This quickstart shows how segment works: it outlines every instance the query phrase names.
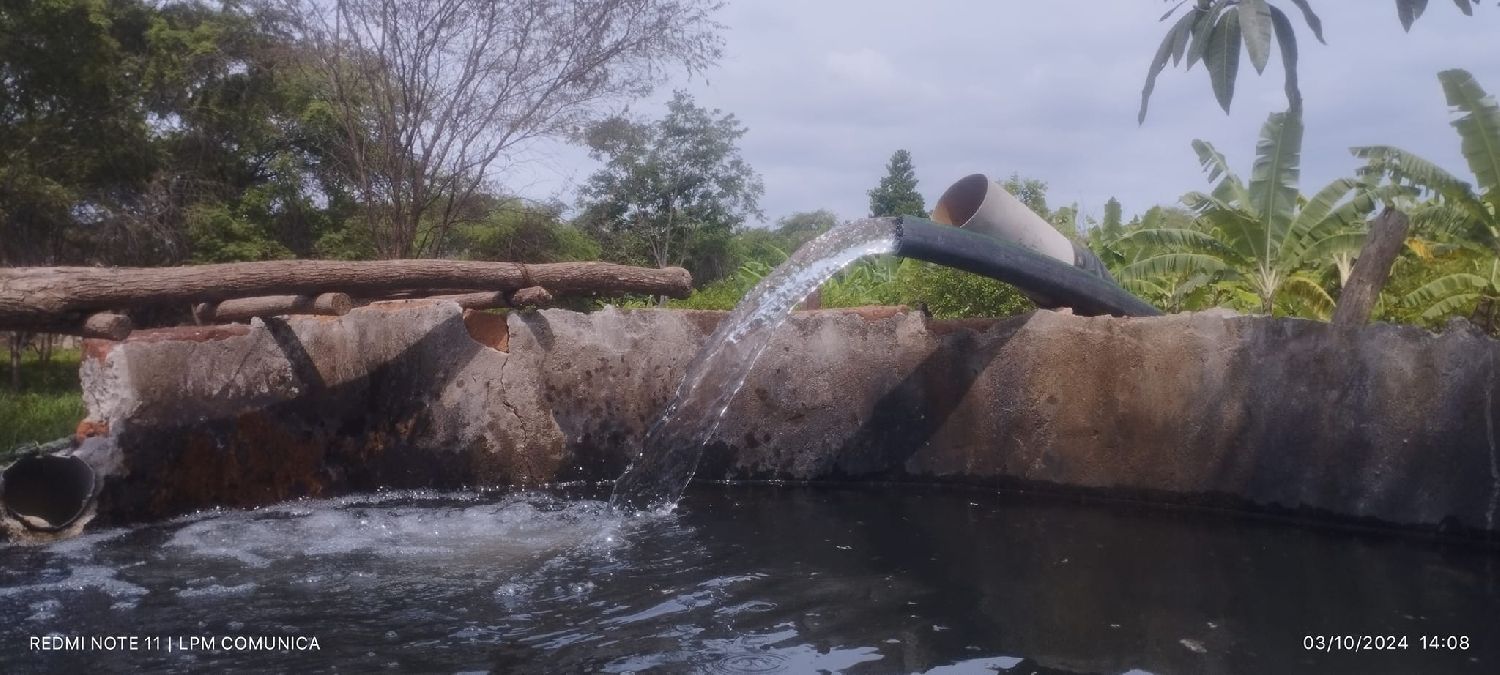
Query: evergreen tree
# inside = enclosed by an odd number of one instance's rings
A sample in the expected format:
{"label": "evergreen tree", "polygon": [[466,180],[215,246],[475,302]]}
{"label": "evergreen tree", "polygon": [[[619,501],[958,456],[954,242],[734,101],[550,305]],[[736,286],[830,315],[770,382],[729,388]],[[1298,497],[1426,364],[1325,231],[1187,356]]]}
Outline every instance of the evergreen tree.
{"label": "evergreen tree", "polygon": [[1102,227],[1109,231],[1114,231],[1120,228],[1122,224],[1122,205],[1116,198],[1112,197],[1105,204]]}
{"label": "evergreen tree", "polygon": [[880,181],[879,186],[869,192],[872,217],[914,215],[924,218],[928,216],[923,198],[917,190],[917,181],[910,153],[902,148],[893,154],[887,165],[887,174]]}

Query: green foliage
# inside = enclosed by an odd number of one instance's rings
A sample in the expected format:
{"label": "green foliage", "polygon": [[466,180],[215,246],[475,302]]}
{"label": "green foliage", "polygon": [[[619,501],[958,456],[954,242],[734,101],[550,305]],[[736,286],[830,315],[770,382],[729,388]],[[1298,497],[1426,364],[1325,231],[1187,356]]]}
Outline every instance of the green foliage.
{"label": "green foliage", "polygon": [[471,259],[539,263],[598,259],[602,252],[599,243],[561,218],[563,206],[559,203],[536,204],[520,199],[501,199],[477,222],[459,227],[455,234],[454,248],[460,256]]}
{"label": "green foliage", "polygon": [[0,264],[47,264],[79,259],[94,249],[93,231],[73,226],[79,213],[94,221],[118,203],[117,195],[141,189],[155,168],[156,156],[149,145],[145,112],[135,96],[135,87],[146,56],[145,30],[149,10],[139,3],[80,0],[51,0],[44,2],[7,2],[0,10],[0,159]]}
{"label": "green foliage", "polygon": [[1363,241],[1364,219],[1380,200],[1387,202],[1404,191],[1396,188],[1380,188],[1348,179],[1337,179],[1310,198],[1303,199],[1298,188],[1302,128],[1299,110],[1271,115],[1262,130],[1248,187],[1226,168],[1222,155],[1206,142],[1194,141],[1210,179],[1219,179],[1212,194],[1191,193],[1182,200],[1199,215],[1199,230],[1190,232],[1139,234],[1144,237],[1175,237],[1179,241],[1170,251],[1197,253],[1198,257],[1150,258],[1133,263],[1130,273],[1161,271],[1217,274],[1221,281],[1237,283],[1259,300],[1259,311],[1274,313],[1278,294],[1288,294],[1286,307],[1301,315],[1323,317],[1332,309],[1331,292],[1316,282],[1314,271],[1335,255],[1357,251]]}
{"label": "green foliage", "polygon": [[689,298],[671,301],[668,306],[689,309],[731,310],[756,283],[800,247],[836,224],[838,216],[826,210],[793,213],[780,219],[775,229],[753,228],[741,228],[732,235],[724,248],[733,271],[713,280],[700,285]]}
{"label": "green foliage", "polygon": [[192,243],[193,261],[200,263],[212,263],[279,259],[292,257],[291,252],[284,246],[269,237],[267,232],[256,224],[232,213],[229,206],[224,204],[199,204],[189,208],[186,216],[189,237]]}
{"label": "green foliage", "polygon": [[1034,310],[1035,305],[1011,285],[981,276],[925,262],[907,260],[902,263],[896,276],[897,296],[901,303],[916,306],[924,306],[935,318],[1005,317],[1022,314]]}
{"label": "green foliage", "polygon": [[[1001,317],[1027,312],[1036,307],[1012,286],[979,276],[931,264],[885,256],[858,260],[825,283],[820,290],[822,308],[832,308],[903,304],[924,307],[938,318]],[[783,219],[775,230],[749,229],[736,234],[733,249],[739,252],[741,263],[733,274],[700,287],[687,299],[670,301],[669,306],[677,308],[723,310],[731,309],[767,274],[793,251],[832,225],[836,218],[827,211],[798,213]]]}
{"label": "green foliage", "polygon": [[1001,183],[1002,187],[1062,234],[1072,240],[1081,240],[1085,229],[1079,221],[1079,211],[1076,204],[1062,207],[1054,211],[1049,207],[1047,199],[1048,184],[1042,180],[1023,176],[1015,171]]}
{"label": "green foliage", "polygon": [[1353,255],[1364,242],[1364,218],[1381,202],[1389,203],[1412,192],[1398,185],[1379,186],[1351,179],[1337,179],[1310,197],[1301,196],[1298,185],[1302,129],[1299,111],[1271,115],[1262,130],[1249,183],[1243,182],[1229,167],[1225,157],[1206,141],[1192,142],[1208,178],[1216,183],[1211,193],[1190,192],[1182,201],[1192,209],[1190,216],[1157,210],[1137,227],[1100,228],[1090,234],[1090,244],[1125,288],[1172,312],[1223,304],[1240,310],[1323,318],[1329,315]]}
{"label": "green foliage", "polygon": [[802,245],[825,232],[838,223],[837,215],[827,210],[818,210],[814,211],[795,213],[778,220],[775,235],[781,249],[788,252],[794,251]]}
{"label": "green foliage", "polygon": [[[1452,123],[1459,136],[1461,151],[1474,177],[1474,185],[1415,154],[1390,146],[1353,147],[1353,154],[1368,161],[1360,173],[1367,178],[1387,177],[1399,185],[1415,187],[1433,199],[1411,210],[1414,235],[1408,242],[1408,251],[1397,263],[1392,279],[1402,279],[1404,292],[1385,304],[1388,315],[1436,327],[1449,316],[1468,314],[1480,298],[1500,295],[1495,283],[1496,259],[1500,254],[1500,106],[1466,70],[1446,70],[1438,75],[1448,103],[1458,115]],[[1428,274],[1413,274],[1410,270],[1429,268]]]}
{"label": "green foliage", "polygon": [[1001,183],[1003,188],[1014,196],[1022,203],[1044,219],[1050,219],[1053,215],[1048,206],[1047,199],[1048,184],[1042,180],[1026,177],[1014,172],[1006,180]]}
{"label": "green foliage", "polygon": [[[1160,18],[1164,22],[1183,10],[1164,37],[1149,67],[1142,94],[1138,118],[1143,124],[1157,78],[1170,62],[1176,67],[1186,61],[1185,69],[1189,70],[1201,60],[1206,65],[1215,97],[1226,113],[1230,110],[1242,47],[1257,73],[1263,73],[1269,60],[1272,38],[1276,40],[1284,67],[1286,96],[1290,110],[1301,109],[1301,95],[1297,77],[1298,45],[1293,22],[1279,4],[1267,0],[1175,0],[1175,4]],[[1407,31],[1426,9],[1427,0],[1395,0],[1399,20]],[[1312,9],[1311,0],[1288,0],[1301,14],[1308,27],[1319,42],[1324,42],[1321,20]],[[1468,16],[1480,0],[1453,0],[1459,9]]]}
{"label": "green foliage", "polygon": [[754,287],[754,282],[746,283],[743,279],[736,275],[713,282],[695,290],[688,298],[669,300],[668,307],[681,309],[712,310],[726,311],[734,308],[749,290]]}
{"label": "green foliage", "polygon": [[741,156],[737,143],[746,130],[733,115],[698,107],[687,93],[675,92],[665,117],[647,123],[617,117],[591,126],[584,135],[592,156],[606,164],[583,186],[580,203],[584,211],[578,222],[601,240],[609,257],[620,262],[648,261],[656,266],[685,265],[700,282],[718,279],[732,269],[726,251],[732,232],[750,215],[759,215],[758,201],[764,190],[760,178]]}
{"label": "green foliage", "polygon": [[331,229],[322,234],[313,246],[313,257],[324,259],[349,260],[371,260],[377,257],[376,245],[369,234],[370,229],[361,225],[363,217],[358,214],[347,219],[342,227]]}
{"label": "green foliage", "polygon": [[1490,260],[1487,266],[1480,261],[1472,261],[1468,269],[1439,277],[1408,293],[1403,300],[1405,305],[1419,309],[1421,319],[1432,321],[1442,320],[1449,316],[1471,314],[1480,298],[1500,298],[1500,260]]}
{"label": "green foliage", "polygon": [[[838,274],[821,288],[821,307],[836,308],[902,304],[914,307],[923,307],[937,318],[1007,317],[1035,310],[1035,305],[1012,286],[984,277],[924,262],[881,256],[856,262]],[[688,299],[670,301],[671,308],[726,310],[733,308],[772,267],[763,263],[747,263],[738,273],[697,290]]]}
{"label": "green foliage", "polygon": [[1297,191],[1301,129],[1294,112],[1272,116],[1262,131],[1250,182],[1240,181],[1223,155],[1207,142],[1194,141],[1194,148],[1214,188],[1210,194],[1191,193],[1183,199],[1194,212],[1151,211],[1142,221],[1124,226],[1107,225],[1089,232],[1089,243],[1127,289],[1171,312],[1217,305],[1284,315],[1327,317],[1364,240],[1363,220],[1381,203],[1398,206],[1412,217],[1413,229],[1381,294],[1375,314],[1378,319],[1440,328],[1452,316],[1469,315],[1483,300],[1500,300],[1500,224],[1496,218],[1500,171],[1500,108],[1466,71],[1452,70],[1439,74],[1473,179],[1472,183],[1416,155],[1391,146],[1357,147],[1352,152],[1367,162],[1355,178],[1338,179],[1309,197]]}
{"label": "green foliage", "polygon": [[1108,229],[1118,229],[1123,225],[1122,206],[1120,202],[1112,196],[1105,204],[1104,218],[1101,227]]}
{"label": "green foliage", "polygon": [[917,190],[917,181],[911,156],[907,150],[899,149],[893,153],[886,167],[886,175],[882,177],[877,187],[869,191],[871,217],[882,217],[912,215],[924,218],[928,216],[923,198]]}
{"label": "green foliage", "polygon": [[337,163],[327,148],[336,131],[321,113],[320,91],[291,67],[301,48],[282,27],[278,15],[258,3],[143,2],[138,0],[55,0],[33,3],[7,3],[0,13],[0,158],[0,263],[109,263],[151,264],[248,259],[314,254],[318,241],[336,231],[353,210]]}
{"label": "green foliage", "polygon": [[898,271],[904,263],[901,259],[890,256],[880,256],[860,260],[849,266],[823,285],[821,303],[824,308],[837,308],[900,304],[902,289],[898,276]]}
{"label": "green foliage", "polygon": [[18,392],[0,385],[0,454],[24,443],[51,441],[71,434],[86,414],[82,399],[78,375],[80,357],[78,351],[58,351],[53,353],[51,362],[42,363],[33,352],[28,351],[22,358],[20,375],[23,388]]}

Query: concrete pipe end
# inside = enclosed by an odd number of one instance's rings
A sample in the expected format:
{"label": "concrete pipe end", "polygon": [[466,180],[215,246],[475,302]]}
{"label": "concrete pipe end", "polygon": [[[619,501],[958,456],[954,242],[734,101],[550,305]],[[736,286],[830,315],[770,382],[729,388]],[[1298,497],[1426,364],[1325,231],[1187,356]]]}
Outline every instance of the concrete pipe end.
{"label": "concrete pipe end", "polygon": [[0,472],[0,510],[6,519],[19,523],[24,530],[35,533],[58,533],[78,523],[89,511],[95,495],[96,477],[95,470],[86,462],[75,455],[29,455],[21,458]]}

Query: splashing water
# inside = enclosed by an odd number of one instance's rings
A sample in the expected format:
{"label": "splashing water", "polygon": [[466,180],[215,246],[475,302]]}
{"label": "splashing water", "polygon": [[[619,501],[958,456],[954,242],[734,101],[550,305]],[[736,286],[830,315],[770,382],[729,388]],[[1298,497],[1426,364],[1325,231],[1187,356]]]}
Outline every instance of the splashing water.
{"label": "splashing water", "polygon": [[611,507],[650,510],[672,509],[696,470],[703,446],[717,429],[727,407],[745,382],[748,374],[778,328],[785,321],[796,304],[846,266],[865,256],[891,253],[895,245],[891,219],[872,218],[838,225],[797,250],[784,262],[759,282],[721,323],[691,363],[671,402],[646,434],[642,453],[618,480],[610,501]]}

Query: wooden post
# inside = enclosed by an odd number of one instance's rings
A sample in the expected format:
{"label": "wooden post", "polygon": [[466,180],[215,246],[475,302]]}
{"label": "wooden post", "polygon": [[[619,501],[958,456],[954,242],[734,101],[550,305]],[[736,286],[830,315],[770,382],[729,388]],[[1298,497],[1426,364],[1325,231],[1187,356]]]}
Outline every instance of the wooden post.
{"label": "wooden post", "polygon": [[10,380],[11,388],[14,392],[19,392],[21,384],[20,366],[22,351],[24,347],[23,339],[25,334],[18,331],[14,331],[9,334],[8,346],[9,350]]}
{"label": "wooden post", "polygon": [[101,312],[88,316],[82,324],[80,335],[86,338],[100,338],[117,341],[124,340],[133,330],[133,321],[127,316],[122,314],[106,312]]}
{"label": "wooden post", "polygon": [[1332,319],[1334,325],[1352,327],[1363,326],[1368,322],[1379,294],[1388,278],[1392,266],[1404,243],[1410,224],[1409,219],[1398,210],[1388,207],[1369,224],[1369,233],[1347,282],[1341,292]]}
{"label": "wooden post", "polygon": [[300,295],[282,295],[232,299],[214,303],[201,303],[193,308],[194,318],[201,324],[243,322],[255,317],[300,314],[339,316],[347,314],[353,307],[352,299],[345,293],[325,293],[316,296]]}
{"label": "wooden post", "polygon": [[554,296],[546,289],[539,286],[532,286],[515,291],[509,300],[512,307],[541,307],[552,303]]}

